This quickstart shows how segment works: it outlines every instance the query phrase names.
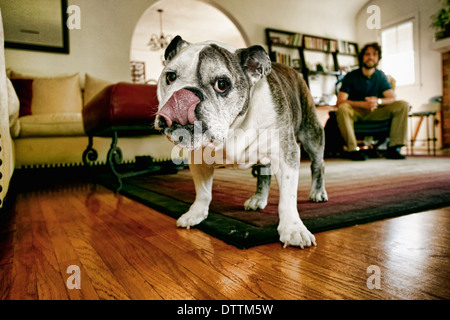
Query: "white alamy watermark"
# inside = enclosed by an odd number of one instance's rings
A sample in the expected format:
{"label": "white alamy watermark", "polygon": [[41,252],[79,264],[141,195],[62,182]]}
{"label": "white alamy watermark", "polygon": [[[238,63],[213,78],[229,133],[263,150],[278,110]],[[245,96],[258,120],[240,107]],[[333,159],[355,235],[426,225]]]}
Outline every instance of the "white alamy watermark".
{"label": "white alamy watermark", "polygon": [[367,288],[371,290],[376,289],[381,289],[381,270],[379,266],[373,265],[369,265],[366,271],[367,274],[371,274],[367,279],[366,284]]}
{"label": "white alamy watermark", "polygon": [[68,274],[72,274],[67,278],[66,283],[66,285],[69,290],[77,289],[80,290],[81,288],[81,271],[79,266],[75,265],[70,265],[66,270],[67,275]]}
{"label": "white alamy watermark", "polygon": [[77,5],[69,5],[66,12],[68,16],[66,23],[67,28],[71,30],[76,29],[80,30],[81,28],[81,10],[79,6]]}
{"label": "white alamy watermark", "polygon": [[[234,165],[243,167],[258,164],[266,165],[270,163],[274,164],[274,158],[277,159],[282,151],[280,148],[281,143],[279,129],[238,129],[229,131],[224,142],[210,141],[213,135],[208,130],[204,132],[194,129],[192,133],[186,129],[181,128],[174,131],[171,135],[171,139],[180,143],[188,141],[192,141],[200,146],[195,149],[190,151],[176,145],[172,150],[171,157],[173,162],[178,165],[191,163],[196,164],[221,165]],[[195,127],[201,129],[201,122],[196,120]],[[192,153],[191,157],[188,153]]]}
{"label": "white alamy watermark", "polygon": [[367,28],[371,30],[376,29],[381,29],[381,10],[379,6],[375,5],[371,5],[367,8],[366,13],[370,15],[366,21],[366,24]]}

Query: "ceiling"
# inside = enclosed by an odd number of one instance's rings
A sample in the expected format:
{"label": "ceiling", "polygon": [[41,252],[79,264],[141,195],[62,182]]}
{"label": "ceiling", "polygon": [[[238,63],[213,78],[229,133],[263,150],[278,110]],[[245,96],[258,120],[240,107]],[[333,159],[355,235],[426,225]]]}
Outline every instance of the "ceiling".
{"label": "ceiling", "polygon": [[304,2],[308,2],[309,5],[313,4],[321,7],[321,9],[334,15],[339,14],[343,14],[347,16],[355,17],[358,12],[364,7],[368,6],[368,3],[372,1],[368,0],[317,0],[313,1],[309,0],[299,0]]}

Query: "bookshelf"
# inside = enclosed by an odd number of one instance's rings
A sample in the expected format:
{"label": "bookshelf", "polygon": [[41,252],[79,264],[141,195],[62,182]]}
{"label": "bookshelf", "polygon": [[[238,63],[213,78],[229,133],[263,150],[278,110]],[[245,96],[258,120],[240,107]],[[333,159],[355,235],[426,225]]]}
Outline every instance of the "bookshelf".
{"label": "bookshelf", "polygon": [[[334,76],[338,78],[344,75],[346,71],[358,63],[358,44],[353,42],[300,33],[296,32],[267,28],[265,31],[269,54],[272,61],[287,64],[303,74],[304,78],[309,86],[310,82],[309,80],[310,76]],[[305,53],[310,52],[328,56],[331,56],[331,61],[327,67],[320,64],[313,66],[309,65]],[[352,57],[350,66],[340,67],[339,60],[340,56]]]}

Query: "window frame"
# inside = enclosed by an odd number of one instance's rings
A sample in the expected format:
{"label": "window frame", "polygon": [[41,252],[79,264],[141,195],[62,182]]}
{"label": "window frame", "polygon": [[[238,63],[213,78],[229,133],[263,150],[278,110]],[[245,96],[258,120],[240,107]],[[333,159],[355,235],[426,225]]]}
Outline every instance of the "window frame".
{"label": "window frame", "polygon": [[[402,17],[390,22],[382,24],[377,36],[378,42],[382,45],[382,32],[388,29],[396,27],[408,22],[412,22],[413,42],[414,58],[415,78],[413,83],[405,84],[396,84],[396,87],[405,88],[412,87],[416,87],[421,85],[421,67],[420,52],[419,21],[419,13],[415,13],[417,14],[412,14]],[[383,57],[380,62],[382,70],[383,64]]]}

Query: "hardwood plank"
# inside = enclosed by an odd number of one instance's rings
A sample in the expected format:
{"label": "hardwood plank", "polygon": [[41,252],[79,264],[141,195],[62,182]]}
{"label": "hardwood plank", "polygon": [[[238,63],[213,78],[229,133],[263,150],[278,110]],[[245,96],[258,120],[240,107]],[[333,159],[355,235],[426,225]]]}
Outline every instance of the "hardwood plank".
{"label": "hardwood plank", "polygon": [[65,283],[59,270],[59,265],[56,258],[54,246],[50,239],[47,228],[46,222],[39,205],[35,205],[30,211],[32,227],[32,237],[34,260],[36,271],[38,295],[38,299],[56,299],[54,300],[68,299],[67,293],[65,289]]}
{"label": "hardwood plank", "polygon": [[[119,247],[128,262],[145,274],[149,272],[142,269],[142,264],[155,264],[158,269],[164,269],[170,271],[159,275],[159,282],[164,279],[164,287],[167,291],[167,286],[171,279],[174,279],[177,285],[181,283],[184,289],[190,293],[190,298],[202,299],[215,298],[224,298],[224,296],[219,294],[216,290],[204,283],[202,279],[204,276],[199,277],[190,273],[189,268],[186,267],[186,258],[183,256],[183,266],[179,267],[178,258],[171,250],[161,250],[161,248],[166,249],[166,245],[156,245],[153,236],[164,231],[169,224],[166,222],[170,221],[170,225],[174,226],[176,221],[166,216],[158,214],[158,220],[151,215],[142,214],[142,209],[149,210],[145,206],[130,202],[132,201],[121,196],[116,196],[116,201],[106,201],[102,202],[104,208],[110,208],[104,212],[101,210],[96,214],[101,220],[117,233],[115,239],[126,238],[126,243],[122,243]],[[154,278],[151,284],[161,287],[161,284],[157,285]],[[132,208],[126,207],[124,203],[132,204]],[[161,221],[165,222],[165,228],[161,228]],[[148,236],[145,241],[141,236]],[[116,204],[114,208],[111,206],[112,202]],[[133,227],[138,223],[139,229]],[[167,266],[163,266],[162,263],[167,263]],[[182,294],[185,299],[187,294]],[[125,247],[129,250],[124,251]]]}
{"label": "hardwood plank", "polygon": [[[127,272],[133,275],[134,279],[138,279],[141,285],[144,284],[151,293],[154,298],[177,299],[194,299],[185,289],[175,282],[163,272],[159,268],[155,268],[156,263],[161,257],[155,252],[144,255],[142,249],[146,247],[145,245],[138,250],[133,246],[131,237],[124,237],[117,234],[123,225],[112,221],[113,227],[109,227],[105,222],[100,219],[102,215],[114,220],[114,214],[110,214],[104,206],[95,211],[95,215],[88,212],[83,212],[82,202],[78,198],[74,197],[72,202],[76,207],[76,212],[81,212],[89,217],[89,221],[95,225],[96,232],[92,233],[90,228],[86,228],[85,232],[91,232],[91,244],[109,267],[113,275]],[[134,292],[127,292],[133,296]],[[102,213],[105,209],[107,211]]]}
{"label": "hardwood plank", "polygon": [[37,289],[37,284],[36,271],[34,267],[34,251],[32,239],[32,228],[31,217],[27,214],[32,206],[30,203],[30,195],[19,196],[17,197],[16,208],[16,217],[15,221],[17,230],[14,239],[14,257],[11,270],[11,276],[12,280],[11,289],[9,293],[8,299],[34,300],[38,298]]}
{"label": "hardwood plank", "polygon": [[68,236],[78,255],[81,263],[84,267],[85,271],[92,283],[99,298],[103,300],[120,299],[128,300],[130,298],[122,286],[117,280],[98,253],[84,237],[83,233],[78,230],[69,230]]}
{"label": "hardwood plank", "polygon": [[44,198],[39,201],[44,217],[45,217],[50,239],[53,245],[60,270],[62,278],[67,281],[70,275],[67,272],[69,266],[77,266],[81,270],[80,275],[82,286],[82,290],[76,289],[70,289],[65,286],[70,300],[98,300],[99,298],[88,276],[65,231],[64,224],[70,223],[67,219],[65,208],[61,208],[58,201],[55,201],[55,197],[59,195],[54,195],[50,198]]}
{"label": "hardwood plank", "polygon": [[12,287],[14,282],[13,271],[13,263],[8,263],[10,264],[6,264],[0,265],[0,300],[5,300],[9,298],[10,296]]}
{"label": "hardwood plank", "polygon": [[15,219],[15,215],[13,210],[8,211],[4,210],[0,215],[0,266],[7,264],[11,264],[13,260],[14,246],[14,238],[16,231]]}
{"label": "hardwood plank", "polygon": [[54,199],[64,205],[64,215],[72,218],[73,223],[64,223],[63,227],[68,238],[77,255],[99,298],[104,300],[119,299],[131,299],[126,291],[114,275],[94,246],[91,240],[92,236],[97,232],[96,225],[87,220],[80,219],[79,215],[75,215],[77,212],[69,196]]}
{"label": "hardwood plank", "polygon": [[[233,276],[224,269],[212,264],[208,259],[204,259],[204,250],[186,249],[190,246],[180,241],[177,243],[172,242],[163,237],[153,237],[147,239],[149,243],[163,251],[175,261],[182,261],[183,268],[181,277],[172,273],[172,276],[178,277],[179,281],[183,281],[185,286],[188,282],[197,299],[233,299],[237,296],[244,300],[251,299],[258,299],[257,295],[243,285],[242,281]],[[216,259],[215,263],[220,263]]]}
{"label": "hardwood plank", "polygon": [[[263,257],[255,255],[251,250],[238,250],[232,246],[226,245],[216,238],[217,246],[214,245],[206,249],[194,241],[183,243],[183,238],[194,239],[205,236],[203,232],[193,229],[188,230],[182,229],[177,229],[178,231],[176,235],[169,233],[162,235],[166,244],[171,242],[174,246],[178,246],[181,251],[183,247],[188,248],[194,247],[196,249],[188,255],[194,259],[202,261],[205,266],[217,270],[222,276],[221,283],[227,283],[227,287],[222,289],[227,291],[227,297],[231,299],[252,299],[269,298],[298,299],[298,283],[285,283],[283,279],[279,279],[279,281],[266,281],[265,278],[278,277],[277,273],[269,268],[263,268],[259,269],[257,265],[263,265]],[[238,284],[245,290],[230,290],[230,285]],[[205,267],[192,269],[192,272],[202,273],[205,269]],[[293,295],[288,289],[295,286]]]}

